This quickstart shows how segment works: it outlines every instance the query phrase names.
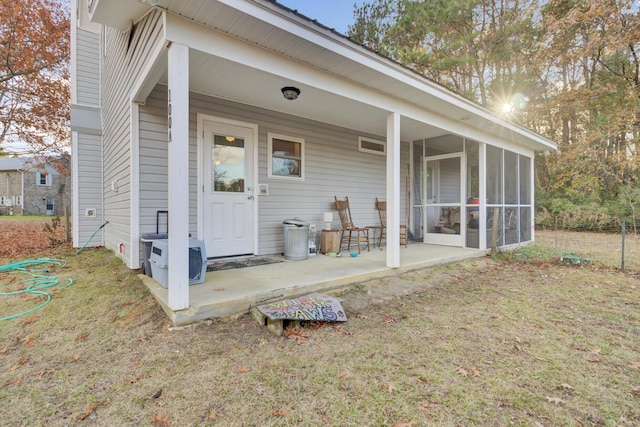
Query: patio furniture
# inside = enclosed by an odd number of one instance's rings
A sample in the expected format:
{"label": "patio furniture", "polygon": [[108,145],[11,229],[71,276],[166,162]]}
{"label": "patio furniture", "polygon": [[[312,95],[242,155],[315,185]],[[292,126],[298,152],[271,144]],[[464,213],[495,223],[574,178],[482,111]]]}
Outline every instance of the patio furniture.
{"label": "patio furniture", "polygon": [[381,247],[381,243],[383,236],[386,237],[386,226],[387,222],[386,213],[386,208],[387,204],[386,201],[380,201],[376,198],[375,206],[379,214],[380,222],[380,227],[379,225],[380,232],[378,238],[378,247]]}
{"label": "patio furniture", "polygon": [[366,227],[358,227],[354,225],[350,209],[348,197],[345,197],[345,200],[339,200],[334,196],[337,212],[338,210],[342,228],[340,243],[341,248],[348,234],[347,247],[349,251],[353,233],[357,241],[358,253],[361,251],[361,238],[362,240],[362,244],[366,243],[368,252],[370,250],[369,239],[369,229]]}
{"label": "patio furniture", "polygon": [[[380,233],[378,237],[378,246],[380,247],[383,236],[387,237],[386,236],[387,218],[386,211],[387,205],[386,201],[380,201],[376,197],[376,210],[378,211],[380,219],[380,227],[371,227],[374,228],[379,228],[381,229]],[[400,225],[400,245],[408,246],[407,238],[407,225]]]}

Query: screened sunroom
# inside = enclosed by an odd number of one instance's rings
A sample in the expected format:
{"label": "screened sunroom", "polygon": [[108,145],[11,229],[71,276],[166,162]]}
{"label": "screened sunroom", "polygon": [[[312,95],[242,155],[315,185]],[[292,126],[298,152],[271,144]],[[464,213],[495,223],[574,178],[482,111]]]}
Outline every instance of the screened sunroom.
{"label": "screened sunroom", "polygon": [[525,149],[518,152],[452,135],[447,135],[433,138],[414,141],[412,145],[412,191],[410,195],[412,206],[410,222],[414,240],[434,244],[484,249],[519,245],[533,240],[533,153]]}

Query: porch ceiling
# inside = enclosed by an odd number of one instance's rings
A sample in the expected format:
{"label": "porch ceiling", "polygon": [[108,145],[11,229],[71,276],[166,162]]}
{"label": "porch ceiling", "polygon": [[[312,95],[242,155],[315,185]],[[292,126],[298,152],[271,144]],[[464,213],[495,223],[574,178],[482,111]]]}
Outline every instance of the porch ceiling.
{"label": "porch ceiling", "polygon": [[[193,49],[190,53],[190,90],[195,92],[296,116],[360,131],[364,134],[372,134],[386,137],[386,121],[388,112],[382,109],[299,82],[291,80],[256,69],[197,51]],[[401,140],[410,141],[447,134],[445,130],[403,117],[401,129]],[[299,98],[293,101],[286,100],[280,91],[283,86],[294,86],[302,90]],[[160,78],[160,83],[167,84],[167,71]],[[166,62],[158,65],[166,69]]]}

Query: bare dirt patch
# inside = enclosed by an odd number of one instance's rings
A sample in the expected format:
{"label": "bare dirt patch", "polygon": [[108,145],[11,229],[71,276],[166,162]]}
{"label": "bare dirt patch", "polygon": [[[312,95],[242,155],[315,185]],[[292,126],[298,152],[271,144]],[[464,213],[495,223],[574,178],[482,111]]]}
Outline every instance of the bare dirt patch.
{"label": "bare dirt patch", "polygon": [[[349,322],[339,325],[309,323],[283,337],[272,336],[248,316],[175,329],[170,328],[160,307],[134,274],[106,250],[87,249],[78,255],[60,253],[69,263],[50,272],[61,279],[72,278],[74,284],[53,294],[53,300],[40,311],[0,324],[0,398],[5,422],[12,425],[156,425],[271,426],[365,425],[370,426],[531,425],[640,426],[640,286],[636,275],[594,265],[576,266],[540,262],[532,255],[525,263],[480,259],[356,284],[341,294]],[[35,302],[29,299],[0,300],[0,310],[9,310]],[[0,272],[0,286],[11,287],[3,276]]]}

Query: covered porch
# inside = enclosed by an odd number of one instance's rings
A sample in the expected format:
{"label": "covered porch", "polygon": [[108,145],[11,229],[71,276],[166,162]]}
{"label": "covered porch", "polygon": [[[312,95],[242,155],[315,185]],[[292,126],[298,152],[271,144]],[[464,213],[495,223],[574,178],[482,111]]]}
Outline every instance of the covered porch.
{"label": "covered porch", "polygon": [[244,314],[257,305],[316,292],[334,291],[365,280],[396,275],[409,271],[453,263],[468,259],[486,256],[485,250],[414,243],[401,249],[400,266],[396,268],[385,267],[386,248],[373,248],[369,251],[363,251],[358,257],[352,258],[348,252],[342,252],[342,256],[335,258],[320,254],[301,261],[289,261],[282,258],[282,262],[265,265],[211,272],[207,273],[204,283],[190,286],[189,291],[190,306],[183,310],[172,310],[169,305],[168,289],[161,286],[151,277],[140,275],[141,279],[176,326],[187,324],[210,318],[217,318]]}

